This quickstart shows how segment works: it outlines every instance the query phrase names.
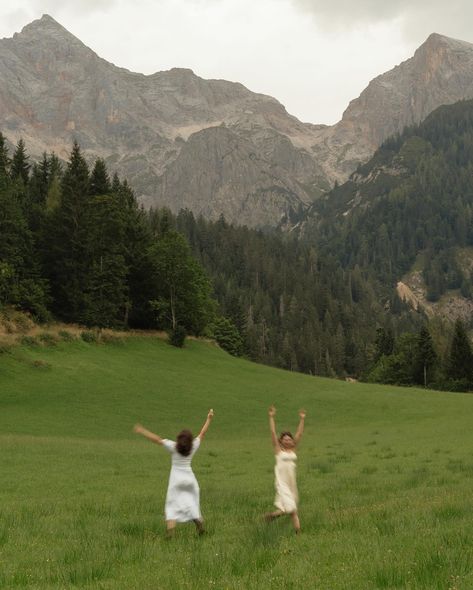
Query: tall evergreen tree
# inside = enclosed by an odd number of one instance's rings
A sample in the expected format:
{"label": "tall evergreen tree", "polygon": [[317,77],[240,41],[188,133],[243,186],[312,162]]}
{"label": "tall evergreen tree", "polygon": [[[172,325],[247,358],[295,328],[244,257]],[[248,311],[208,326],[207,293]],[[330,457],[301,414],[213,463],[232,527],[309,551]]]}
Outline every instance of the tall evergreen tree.
{"label": "tall evergreen tree", "polygon": [[429,382],[432,381],[432,373],[437,361],[437,355],[434,348],[433,340],[427,327],[423,326],[418,336],[418,340],[414,356],[414,378],[416,383],[423,384],[425,388]]}
{"label": "tall evergreen tree", "polygon": [[463,380],[470,384],[473,382],[473,356],[472,347],[462,321],[458,319],[455,324],[454,332],[446,365],[446,373],[447,377],[453,380]]}
{"label": "tall evergreen tree", "polygon": [[7,147],[5,138],[1,132],[0,135],[0,190],[5,190],[10,184],[10,176],[9,172],[10,166],[10,160]]}
{"label": "tall evergreen tree", "polygon": [[63,172],[62,164],[57,156],[53,152],[48,159],[47,167],[48,175],[46,203],[46,209],[50,212],[59,207],[61,200],[61,187]]}
{"label": "tall evergreen tree", "polygon": [[29,158],[26,152],[26,150],[24,141],[21,137],[17,145],[12,158],[10,170],[10,174],[13,181],[20,181],[26,186],[28,182],[29,178],[29,172],[31,167],[28,162]]}
{"label": "tall evergreen tree", "polygon": [[109,194],[112,189],[106,165],[103,159],[100,158],[95,161],[95,164],[90,177],[89,192],[90,195],[102,195]]}
{"label": "tall evergreen tree", "polygon": [[37,254],[34,247],[33,235],[29,229],[22,205],[16,194],[8,190],[0,190],[0,305],[13,305],[32,313],[39,319],[43,320],[48,317],[46,287],[46,282],[41,278]]}
{"label": "tall evergreen tree", "polygon": [[70,158],[62,178],[60,203],[51,210],[47,224],[47,253],[45,261],[48,276],[50,280],[54,302],[54,310],[63,320],[78,321],[85,307],[84,294],[86,287],[88,271],[87,251],[88,231],[89,171],[78,144],[74,143]]}
{"label": "tall evergreen tree", "polygon": [[122,327],[126,322],[128,299],[128,267],[126,261],[127,243],[126,245],[127,211],[123,208],[118,195],[97,195],[89,202],[86,222],[87,232],[87,242],[85,248],[85,254],[87,262],[87,272],[84,277],[83,292],[84,297],[83,308],[80,314],[79,320],[87,325],[103,327]]}

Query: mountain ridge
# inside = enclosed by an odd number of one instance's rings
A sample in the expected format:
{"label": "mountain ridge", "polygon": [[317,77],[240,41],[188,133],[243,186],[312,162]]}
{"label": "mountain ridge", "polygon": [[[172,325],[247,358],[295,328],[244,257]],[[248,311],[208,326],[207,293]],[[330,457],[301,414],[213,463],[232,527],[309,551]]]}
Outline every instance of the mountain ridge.
{"label": "mountain ridge", "polygon": [[[22,31],[0,41],[0,127],[12,145],[23,136],[34,158],[44,151],[53,151],[66,160],[73,140],[78,140],[88,158],[103,157],[111,168],[129,179],[137,194],[147,206],[166,205],[175,210],[182,206],[215,219],[224,214],[229,221],[257,226],[277,225],[300,208],[304,209],[337,181],[344,182],[360,163],[366,162],[385,138],[424,118],[437,106],[473,96],[473,45],[433,33],[411,58],[372,80],[359,97],[351,101],[337,125],[329,126],[301,122],[273,97],[253,92],[238,82],[203,79],[187,68],[175,68],[146,75],[121,68],[103,59],[47,14],[25,26]],[[218,130],[225,126],[242,144],[238,159],[229,169],[215,156],[223,153],[230,136]],[[215,149],[213,158],[198,151],[210,145],[198,137],[188,145],[190,138],[202,131]],[[220,138],[225,145],[216,146]]]}

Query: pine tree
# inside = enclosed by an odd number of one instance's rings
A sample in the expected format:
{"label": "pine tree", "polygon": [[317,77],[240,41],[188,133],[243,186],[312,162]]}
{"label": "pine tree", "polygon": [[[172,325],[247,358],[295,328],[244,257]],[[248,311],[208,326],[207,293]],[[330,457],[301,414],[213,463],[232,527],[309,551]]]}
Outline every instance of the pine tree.
{"label": "pine tree", "polygon": [[379,327],[376,331],[376,335],[375,346],[376,347],[375,360],[377,360],[382,356],[388,356],[393,353],[394,343],[394,337],[392,331],[392,329],[388,328]]}
{"label": "pine tree", "polygon": [[213,335],[219,345],[226,351],[235,356],[239,356],[242,352],[242,347],[243,345],[241,337],[235,325],[227,318],[223,317],[219,317],[214,322],[211,327]]}
{"label": "pine tree", "polygon": [[41,165],[44,166],[43,175],[47,173],[47,184],[46,207],[47,211],[52,211],[61,205],[61,185],[63,173],[61,162],[53,152],[46,163]]}
{"label": "pine tree", "polygon": [[78,319],[87,325],[102,327],[122,327],[126,322],[126,317],[128,301],[128,267],[126,261],[127,246],[126,242],[127,212],[117,195],[97,195],[89,202],[86,219],[87,235],[87,242],[85,246],[85,254],[88,268],[83,287],[83,308]]}
{"label": "pine tree", "polygon": [[[60,202],[52,208],[47,223],[47,231],[45,269],[51,283],[55,312],[62,318],[69,321],[79,321],[85,305],[84,293],[87,288],[88,267],[87,252],[88,230],[87,225],[89,176],[88,167],[81,153],[79,145],[75,142],[61,182]],[[48,194],[48,205],[52,204]]]}
{"label": "pine tree", "polygon": [[414,372],[415,382],[427,386],[428,382],[432,380],[432,376],[431,374],[437,360],[437,355],[435,351],[432,338],[427,327],[423,326],[418,336],[418,340],[414,358]]}
{"label": "pine tree", "polygon": [[446,373],[447,377],[453,380],[463,380],[469,385],[473,379],[473,356],[472,347],[462,321],[458,319],[455,324],[454,332],[446,365]]}
{"label": "pine tree", "polygon": [[10,184],[10,176],[9,172],[10,166],[10,159],[9,157],[5,139],[2,133],[0,133],[0,190],[5,190]]}
{"label": "pine tree", "polygon": [[15,149],[11,163],[10,172],[11,177],[13,181],[18,181],[22,182],[25,187],[28,183],[29,177],[29,172],[31,167],[28,162],[29,158],[26,152],[25,144],[23,140],[24,139],[20,139]]}
{"label": "pine tree", "polygon": [[26,311],[33,313],[38,319],[43,320],[47,319],[48,315],[47,309],[46,282],[41,278],[37,255],[34,246],[33,235],[29,229],[22,205],[17,195],[7,190],[0,190],[0,305],[14,305]]}
{"label": "pine tree", "polygon": [[103,159],[100,158],[95,161],[95,164],[90,177],[89,194],[92,195],[102,195],[109,194],[112,189],[109,176],[106,167],[105,163]]}

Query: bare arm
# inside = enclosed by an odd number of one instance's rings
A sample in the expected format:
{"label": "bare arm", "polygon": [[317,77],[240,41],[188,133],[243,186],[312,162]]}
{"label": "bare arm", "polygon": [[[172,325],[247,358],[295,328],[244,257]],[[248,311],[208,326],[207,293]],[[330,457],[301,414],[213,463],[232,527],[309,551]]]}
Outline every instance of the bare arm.
{"label": "bare arm", "polygon": [[269,419],[269,423],[271,435],[271,439],[273,447],[275,453],[279,453],[280,447],[276,432],[275,421],[274,417],[276,413],[276,409],[272,405],[268,411]]}
{"label": "bare arm", "polygon": [[303,433],[304,429],[304,423],[306,415],[306,414],[305,410],[300,410],[299,413],[300,420],[299,423],[296,433],[295,437],[295,441],[296,445],[299,443]]}
{"label": "bare arm", "polygon": [[198,436],[198,438],[202,441],[209,427],[214,415],[213,409],[210,409],[207,416],[206,420]]}
{"label": "bare arm", "polygon": [[134,427],[133,431],[138,434],[142,435],[152,442],[162,445],[164,439],[148,430],[145,428],[140,424],[136,424]]}

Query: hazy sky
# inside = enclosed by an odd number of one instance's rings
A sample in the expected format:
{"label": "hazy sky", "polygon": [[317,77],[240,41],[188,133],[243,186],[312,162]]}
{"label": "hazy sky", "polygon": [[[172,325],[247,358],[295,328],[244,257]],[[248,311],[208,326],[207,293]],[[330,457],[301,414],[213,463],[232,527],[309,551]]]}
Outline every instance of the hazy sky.
{"label": "hazy sky", "polygon": [[175,67],[188,67],[203,78],[220,78],[240,82],[252,90],[272,95],[285,105],[288,111],[303,120],[315,123],[332,123],[339,120],[349,101],[357,96],[372,78],[408,58],[432,31],[473,42],[473,0],[273,0],[2,0],[0,6],[0,37],[9,37],[31,21],[47,12],[106,60],[134,71],[148,73]]}

